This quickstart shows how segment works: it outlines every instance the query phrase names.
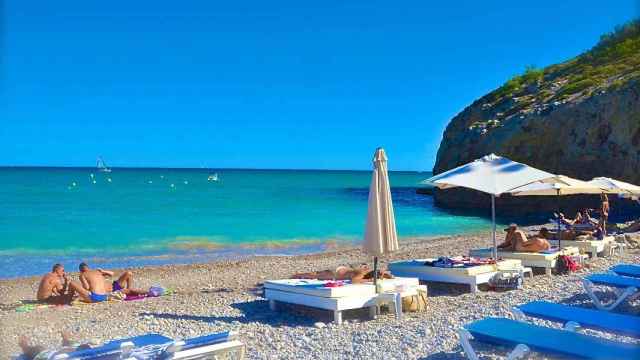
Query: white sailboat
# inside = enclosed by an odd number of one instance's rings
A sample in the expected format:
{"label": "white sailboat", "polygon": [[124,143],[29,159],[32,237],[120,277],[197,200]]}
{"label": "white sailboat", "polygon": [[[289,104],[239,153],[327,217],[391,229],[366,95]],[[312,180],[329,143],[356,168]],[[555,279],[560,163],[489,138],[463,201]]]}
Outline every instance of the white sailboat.
{"label": "white sailboat", "polygon": [[112,170],[109,168],[101,157],[98,157],[97,160],[97,165],[96,165],[99,172],[103,172],[110,173]]}

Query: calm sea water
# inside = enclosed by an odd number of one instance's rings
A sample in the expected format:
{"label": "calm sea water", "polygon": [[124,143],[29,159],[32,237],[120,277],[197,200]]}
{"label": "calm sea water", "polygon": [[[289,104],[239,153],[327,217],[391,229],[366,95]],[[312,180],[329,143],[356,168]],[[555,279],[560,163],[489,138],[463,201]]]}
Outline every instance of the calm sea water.
{"label": "calm sea water", "polygon": [[[11,277],[46,272],[54,261],[61,261],[69,268],[74,268],[80,260],[87,260],[105,267],[115,267],[204,261],[221,257],[236,257],[254,254],[289,254],[320,250],[329,245],[358,242],[362,238],[367,208],[367,201],[370,172],[344,171],[229,170],[183,169],[114,169],[112,173],[100,173],[88,168],[0,168],[0,265],[3,271],[1,277]],[[487,220],[475,217],[453,215],[434,208],[430,197],[417,195],[415,191],[420,181],[428,177],[430,173],[392,172],[390,176],[398,230],[400,237],[440,235],[488,228]],[[208,176],[215,171],[219,176],[219,182],[209,181]]]}

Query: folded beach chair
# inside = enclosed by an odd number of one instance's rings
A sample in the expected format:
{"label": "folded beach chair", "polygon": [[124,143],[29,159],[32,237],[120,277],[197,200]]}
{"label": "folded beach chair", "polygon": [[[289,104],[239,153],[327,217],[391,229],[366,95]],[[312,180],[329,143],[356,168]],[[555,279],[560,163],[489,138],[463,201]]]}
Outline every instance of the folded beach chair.
{"label": "folded beach chair", "polygon": [[504,318],[487,318],[466,325],[460,332],[460,341],[468,359],[477,360],[478,358],[470,342],[471,339],[486,343],[507,346],[515,346],[514,350],[508,355],[507,360],[516,359],[524,356],[531,350],[544,354],[559,355],[570,358],[593,359],[640,359],[640,346],[635,344],[623,343],[606,339],[569,331],[544,327]]}
{"label": "folded beach chair", "polygon": [[632,264],[619,264],[610,268],[610,271],[617,274],[618,275],[632,277],[636,278],[640,278],[640,265]]}
{"label": "folded beach chair", "polygon": [[130,352],[135,348],[148,346],[165,344],[173,341],[172,339],[158,334],[145,334],[147,335],[138,336],[130,338],[111,341],[101,346],[89,349],[80,350],[68,353],[59,354],[54,356],[52,360],[72,359],[77,360],[92,359],[117,359]]}
{"label": "folded beach chair", "polygon": [[116,340],[95,348],[77,351],[69,353],[56,355],[52,360],[105,360],[109,359],[144,360],[197,359],[209,359],[233,353],[235,359],[244,359],[245,345],[236,339],[236,334],[232,332],[224,332],[183,340],[176,341],[158,334],[150,334],[127,339]]}
{"label": "folded beach chair", "polygon": [[513,313],[518,320],[525,321],[525,316],[533,317],[556,322],[562,322],[566,330],[575,330],[579,327],[588,328],[640,338],[640,317],[620,314],[581,307],[577,307],[543,301],[533,301],[513,308]]}
{"label": "folded beach chair", "polygon": [[221,358],[240,359],[244,359],[245,351],[245,345],[237,339],[237,334],[233,332],[226,332],[213,334],[172,342],[158,352],[152,351],[149,356],[145,356],[143,351],[133,351],[130,357],[137,360],[148,359],[166,360],[191,359],[216,359]]}
{"label": "folded beach chair", "polygon": [[[584,288],[588,295],[593,301],[595,306],[599,309],[609,311],[615,308],[626,300],[634,300],[640,293],[640,278],[635,278],[610,274],[593,274],[586,277],[582,280]],[[596,296],[594,286],[597,285],[607,286],[612,288],[617,297],[613,302],[605,303]]]}

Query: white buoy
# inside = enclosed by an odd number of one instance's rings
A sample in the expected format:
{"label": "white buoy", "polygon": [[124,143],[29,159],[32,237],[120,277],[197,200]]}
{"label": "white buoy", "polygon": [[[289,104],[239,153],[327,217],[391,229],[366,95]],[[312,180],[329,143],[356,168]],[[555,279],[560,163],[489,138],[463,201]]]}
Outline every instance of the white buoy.
{"label": "white buoy", "polygon": [[149,179],[148,184],[152,184],[154,182],[150,180]]}
{"label": "white buoy", "polygon": [[160,178],[163,179],[164,179],[164,175],[160,175]]}
{"label": "white buoy", "polygon": [[175,187],[175,184],[171,183],[173,184],[170,184],[170,187],[173,188]]}
{"label": "white buoy", "polygon": [[94,176],[94,174],[92,173],[90,173],[90,177],[93,178]]}
{"label": "white buoy", "polygon": [[184,183],[185,185],[188,184],[188,181],[185,180]]}
{"label": "white buoy", "polygon": [[107,180],[108,182],[112,182],[112,179],[111,178],[107,178]]}
{"label": "white buoy", "polygon": [[96,180],[93,180],[92,183],[95,184],[97,183]]}
{"label": "white buoy", "polygon": [[72,186],[74,187],[78,185],[77,184],[76,182],[72,182]]}

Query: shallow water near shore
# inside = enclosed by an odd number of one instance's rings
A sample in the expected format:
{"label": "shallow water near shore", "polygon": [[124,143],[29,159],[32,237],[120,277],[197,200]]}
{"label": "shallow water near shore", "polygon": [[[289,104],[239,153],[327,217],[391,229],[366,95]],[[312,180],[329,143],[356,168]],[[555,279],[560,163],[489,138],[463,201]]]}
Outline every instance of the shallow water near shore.
{"label": "shallow water near shore", "polygon": [[[87,260],[108,267],[202,262],[224,258],[237,258],[251,255],[296,254],[321,251],[359,242],[362,237],[367,208],[368,189],[371,173],[367,171],[217,170],[199,169],[115,169],[110,173],[101,173],[92,168],[0,168],[0,261],[4,278],[37,274],[48,270],[52,262],[62,262],[72,269],[79,260]],[[434,208],[431,197],[415,194],[420,181],[429,177],[430,173],[406,172],[391,172],[390,177],[398,231],[401,237],[434,236],[487,229],[488,220],[479,217],[455,215]],[[218,174],[218,181],[208,180],[213,173]]]}

